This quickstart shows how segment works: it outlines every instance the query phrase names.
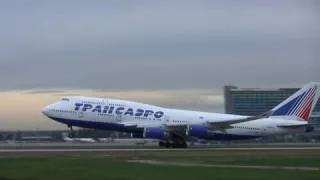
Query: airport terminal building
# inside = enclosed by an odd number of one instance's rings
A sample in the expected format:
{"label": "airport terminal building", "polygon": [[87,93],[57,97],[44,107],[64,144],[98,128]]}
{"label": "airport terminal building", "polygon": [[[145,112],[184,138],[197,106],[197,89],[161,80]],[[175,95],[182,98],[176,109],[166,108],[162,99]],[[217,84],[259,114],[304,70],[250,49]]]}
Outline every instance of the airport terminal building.
{"label": "airport terminal building", "polygon": [[[224,86],[224,90],[225,110],[226,113],[244,115],[252,115],[252,116],[261,114],[266,112],[274,107],[291,95],[296,92],[300,88],[284,88],[272,89],[250,88],[241,88],[231,85],[227,85],[229,86]],[[313,123],[320,123],[320,101],[318,101],[316,106],[311,116],[310,121]]]}

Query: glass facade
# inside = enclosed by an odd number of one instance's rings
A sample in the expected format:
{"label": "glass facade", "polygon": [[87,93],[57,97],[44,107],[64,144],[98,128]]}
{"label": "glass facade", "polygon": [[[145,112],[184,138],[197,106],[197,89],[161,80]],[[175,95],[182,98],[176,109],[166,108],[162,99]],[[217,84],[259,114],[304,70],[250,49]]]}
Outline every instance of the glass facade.
{"label": "glass facade", "polygon": [[[224,86],[225,109],[226,113],[232,114],[247,115],[253,116],[261,114],[266,112],[274,107],[298,90],[298,88],[292,88],[270,89],[253,89],[245,88],[247,89],[240,88],[233,86]],[[318,120],[320,121],[320,102],[319,100],[311,116],[311,121]]]}

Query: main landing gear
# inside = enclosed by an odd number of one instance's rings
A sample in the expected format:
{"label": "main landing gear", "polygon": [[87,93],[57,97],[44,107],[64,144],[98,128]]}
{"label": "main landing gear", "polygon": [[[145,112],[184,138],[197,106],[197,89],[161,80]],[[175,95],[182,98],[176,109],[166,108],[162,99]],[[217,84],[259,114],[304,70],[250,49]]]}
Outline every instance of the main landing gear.
{"label": "main landing gear", "polygon": [[68,125],[68,126],[70,130],[69,134],[68,135],[69,139],[70,138],[76,137],[75,136],[73,129],[71,125]]}
{"label": "main landing gear", "polygon": [[187,148],[187,146],[186,139],[181,136],[177,135],[179,134],[171,134],[168,139],[164,141],[160,141],[158,145],[160,146],[158,147],[173,148]]}
{"label": "main landing gear", "polygon": [[175,142],[171,143],[167,141],[166,142],[160,141],[158,145],[160,146],[158,147],[173,148],[187,148],[187,143],[185,141],[179,142]]}

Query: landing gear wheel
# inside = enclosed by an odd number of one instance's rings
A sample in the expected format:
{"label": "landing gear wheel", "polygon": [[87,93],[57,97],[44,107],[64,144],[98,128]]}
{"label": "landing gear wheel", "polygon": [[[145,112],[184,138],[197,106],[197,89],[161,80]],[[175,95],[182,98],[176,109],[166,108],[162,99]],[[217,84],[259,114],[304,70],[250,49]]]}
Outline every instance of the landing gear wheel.
{"label": "landing gear wheel", "polygon": [[159,147],[165,147],[165,143],[160,141],[158,144]]}
{"label": "landing gear wheel", "polygon": [[74,136],[74,132],[71,125],[68,125],[68,126],[70,130],[69,135],[68,133],[68,137],[73,138]]}
{"label": "landing gear wheel", "polygon": [[187,143],[185,142],[183,142],[181,146],[181,148],[187,148]]}
{"label": "landing gear wheel", "polygon": [[168,142],[166,142],[165,145],[166,148],[171,148],[173,146]]}
{"label": "landing gear wheel", "polygon": [[187,148],[187,144],[186,142],[176,143],[178,142],[174,143],[164,142],[159,142],[159,147],[172,148]]}
{"label": "landing gear wheel", "polygon": [[187,148],[187,143],[185,142],[180,142],[178,143],[174,143],[173,146],[175,148]]}

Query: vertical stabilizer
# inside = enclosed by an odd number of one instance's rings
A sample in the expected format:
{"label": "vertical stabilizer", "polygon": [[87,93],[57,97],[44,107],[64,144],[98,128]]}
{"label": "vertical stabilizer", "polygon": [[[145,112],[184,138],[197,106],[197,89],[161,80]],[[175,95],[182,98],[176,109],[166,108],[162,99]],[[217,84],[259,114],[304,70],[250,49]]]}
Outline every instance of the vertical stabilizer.
{"label": "vertical stabilizer", "polygon": [[289,97],[271,110],[271,116],[290,116],[301,120],[308,121],[309,117],[315,106],[319,98],[320,92],[319,87],[320,89],[320,83],[317,83],[313,82],[306,85]]}

